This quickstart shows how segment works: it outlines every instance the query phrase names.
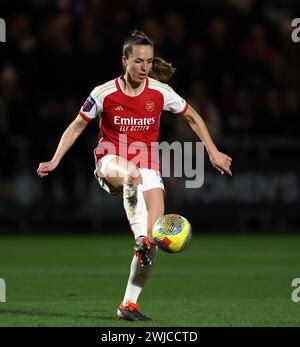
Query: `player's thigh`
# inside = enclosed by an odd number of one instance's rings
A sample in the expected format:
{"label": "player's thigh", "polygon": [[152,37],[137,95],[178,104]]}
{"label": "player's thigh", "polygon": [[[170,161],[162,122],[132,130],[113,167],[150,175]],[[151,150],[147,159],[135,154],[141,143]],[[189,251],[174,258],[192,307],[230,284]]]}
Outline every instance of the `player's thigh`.
{"label": "player's thigh", "polygon": [[158,219],[164,215],[164,193],[162,189],[160,188],[154,188],[143,192],[144,198],[146,205],[148,217],[148,233],[152,231],[153,226],[157,219]]}
{"label": "player's thigh", "polygon": [[124,184],[141,184],[142,180],[139,169],[131,162],[122,157],[117,156],[110,159],[106,166],[105,170],[105,174],[104,178],[108,184],[112,186],[115,189],[121,189]]}

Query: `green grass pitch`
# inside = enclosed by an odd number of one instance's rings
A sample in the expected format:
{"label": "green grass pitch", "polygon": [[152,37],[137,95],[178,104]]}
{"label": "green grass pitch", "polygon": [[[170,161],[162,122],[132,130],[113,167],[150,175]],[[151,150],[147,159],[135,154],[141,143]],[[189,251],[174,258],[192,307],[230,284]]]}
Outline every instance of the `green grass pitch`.
{"label": "green grass pitch", "polygon": [[165,327],[240,326],[300,326],[300,303],[294,303],[291,299],[292,288],[291,283],[293,279],[300,276],[300,235],[194,235],[190,247],[180,254],[169,254],[160,252],[151,278],[141,295],[139,301],[142,311],[153,318],[153,322],[139,323],[120,321],[115,318],[116,310],[123,296],[128,275],[132,254],[132,240],[129,234],[125,236],[0,236],[0,277],[6,281],[6,302],[0,303],[0,326],[79,326],[114,327],[143,326]]}

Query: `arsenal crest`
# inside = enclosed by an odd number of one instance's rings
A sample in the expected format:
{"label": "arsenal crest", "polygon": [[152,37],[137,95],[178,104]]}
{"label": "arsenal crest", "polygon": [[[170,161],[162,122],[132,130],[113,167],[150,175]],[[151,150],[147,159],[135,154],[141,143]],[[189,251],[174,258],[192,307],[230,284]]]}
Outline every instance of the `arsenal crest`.
{"label": "arsenal crest", "polygon": [[154,109],[155,104],[154,103],[153,101],[147,101],[146,104],[146,108],[148,112],[152,112]]}

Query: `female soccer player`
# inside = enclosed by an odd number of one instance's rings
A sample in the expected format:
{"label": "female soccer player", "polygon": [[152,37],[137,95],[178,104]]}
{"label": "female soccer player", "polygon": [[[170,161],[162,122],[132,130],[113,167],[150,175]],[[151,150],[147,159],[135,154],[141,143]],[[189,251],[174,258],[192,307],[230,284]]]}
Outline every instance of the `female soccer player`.
{"label": "female soccer player", "polygon": [[190,125],[193,130],[204,144],[212,164],[221,174],[225,172],[231,176],[230,168],[232,159],[225,154],[219,152],[211,138],[203,120],[200,115],[166,84],[162,83],[168,80],[176,70],[162,59],[154,56],[154,43],[143,32],[135,30],[124,42],[122,62],[124,70],[124,75],[94,88],[84,104],[75,120],[70,124],[63,134],[53,157],[49,162],[40,163],[37,172],[40,177],[46,176],[57,167],[63,157],[86,127],[88,123],[99,114],[100,120],[99,142],[94,151],[95,163],[95,176],[99,182],[100,186],[112,195],[123,192],[123,198],[124,208],[134,236],[134,255],[131,263],[130,274],[125,292],[124,298],[117,311],[118,317],[126,320],[135,321],[151,320],[152,319],[142,314],[137,303],[138,298],[151,272],[156,251],[151,232],[154,222],[164,215],[164,186],[160,175],[157,151],[153,143],[158,142],[160,114],[165,110],[182,116]]}

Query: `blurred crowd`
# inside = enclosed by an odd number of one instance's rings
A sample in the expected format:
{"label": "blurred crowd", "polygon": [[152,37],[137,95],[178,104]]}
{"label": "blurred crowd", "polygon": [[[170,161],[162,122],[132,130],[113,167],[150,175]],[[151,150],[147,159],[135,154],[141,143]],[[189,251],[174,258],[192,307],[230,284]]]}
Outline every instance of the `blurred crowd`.
{"label": "blurred crowd", "polygon": [[[178,70],[169,84],[196,108],[205,120],[214,139],[221,141],[224,137],[249,136],[276,136],[297,137],[299,125],[300,44],[294,43],[291,38],[292,27],[291,22],[297,13],[297,1],[285,0],[261,1],[257,0],[188,0],[181,2],[150,0],[26,0],[19,3],[3,0],[1,4],[1,15],[7,22],[7,43],[0,43],[0,136],[1,152],[0,195],[6,202],[16,194],[21,202],[29,205],[40,194],[38,184],[31,184],[34,179],[28,172],[34,172],[39,162],[49,160],[64,129],[75,116],[92,89],[98,84],[108,81],[122,74],[121,49],[124,38],[136,28],[143,31],[156,42],[156,54],[173,63]],[[93,163],[92,151],[96,143],[98,123],[94,122],[88,129],[73,155],[64,164],[75,174],[66,178],[63,170],[58,172],[55,180],[48,179],[49,192],[57,195],[57,201],[64,201],[66,205],[75,200],[76,188],[85,191],[85,183],[82,176],[92,179]],[[194,140],[194,135],[190,129],[175,117],[164,116],[162,122],[161,139]],[[62,186],[65,192],[59,196],[60,189],[53,189],[52,185]]]}

